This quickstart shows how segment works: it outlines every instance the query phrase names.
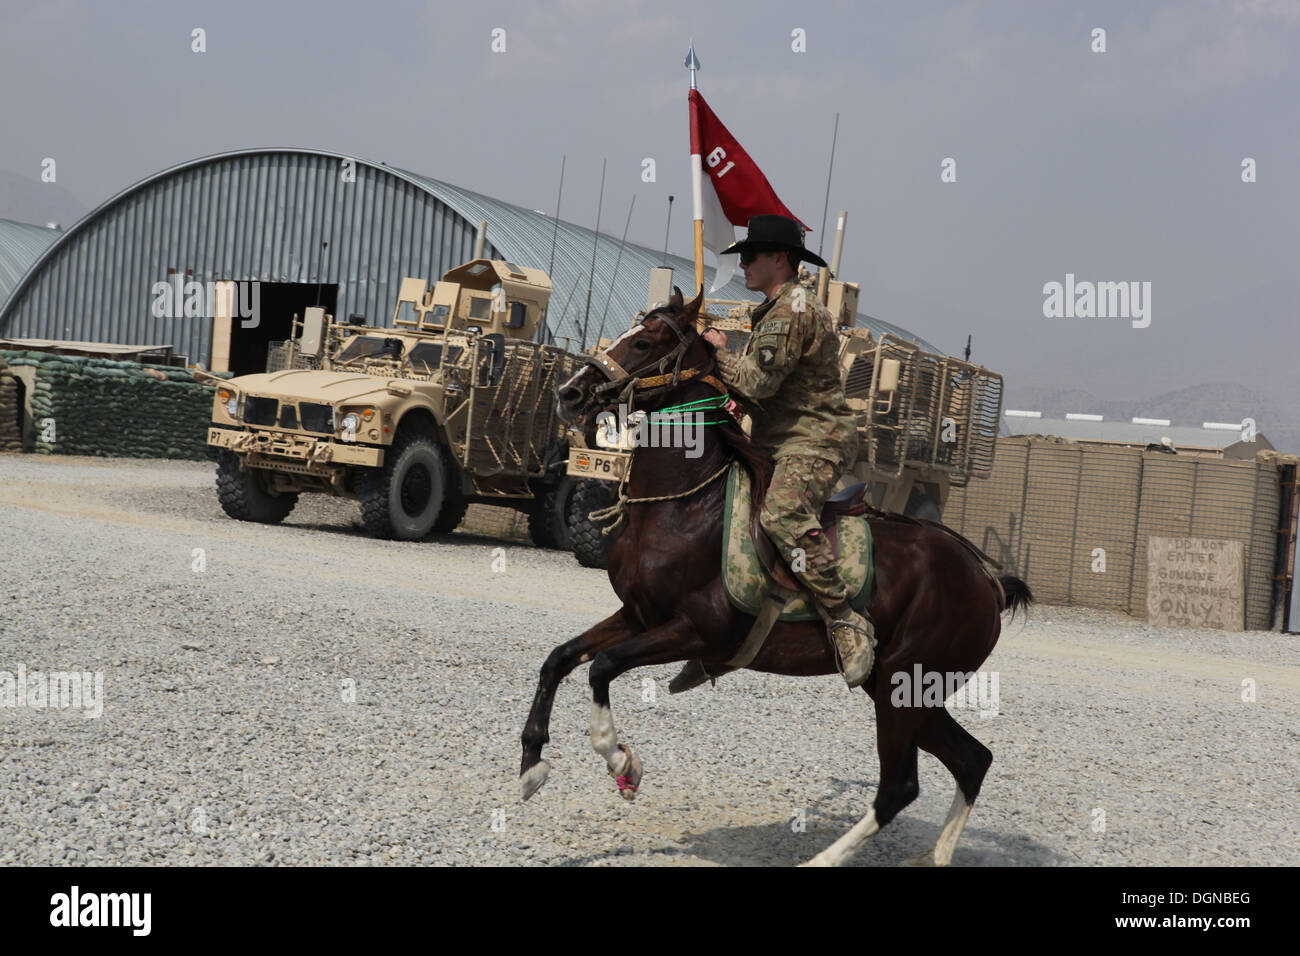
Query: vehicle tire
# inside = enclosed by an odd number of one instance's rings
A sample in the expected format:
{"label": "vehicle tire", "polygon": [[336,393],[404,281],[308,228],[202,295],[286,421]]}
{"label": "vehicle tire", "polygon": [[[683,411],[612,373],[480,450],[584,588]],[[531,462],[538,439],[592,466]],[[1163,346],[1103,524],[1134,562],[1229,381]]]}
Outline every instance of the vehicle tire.
{"label": "vehicle tire", "polygon": [[[455,495],[448,494],[444,500],[443,507],[433,525],[432,534],[449,534],[457,529],[465,516],[470,503],[457,492]],[[450,479],[454,484],[454,470],[449,468]]]}
{"label": "vehicle tire", "polygon": [[293,511],[298,499],[298,492],[274,494],[267,490],[263,472],[257,469],[242,469],[239,457],[229,450],[222,450],[218,458],[216,483],[219,502],[227,515],[238,520],[272,524],[279,523]]}
{"label": "vehicle tire", "polygon": [[942,523],[942,514],[938,504],[933,499],[918,491],[913,491],[905,508],[904,514],[909,517],[914,517]]}
{"label": "vehicle tire", "polygon": [[568,510],[575,484],[571,477],[565,476],[558,481],[544,487],[534,499],[528,513],[528,529],[531,540],[537,547],[570,551],[571,541],[568,524]]}
{"label": "vehicle tire", "polygon": [[616,483],[593,479],[581,479],[576,482],[567,509],[569,533],[573,553],[583,567],[606,569],[609,547],[622,529],[608,535],[601,533],[605,525],[592,522],[588,516],[593,511],[608,507],[616,501]]}
{"label": "vehicle tire", "polygon": [[434,532],[447,511],[446,520],[458,522],[463,513],[450,504],[459,499],[459,493],[449,500],[448,490],[455,474],[444,447],[430,438],[415,434],[399,434],[387,452],[383,467],[369,470],[362,478],[360,499],[362,520],[367,531],[376,537],[400,540],[419,540]]}

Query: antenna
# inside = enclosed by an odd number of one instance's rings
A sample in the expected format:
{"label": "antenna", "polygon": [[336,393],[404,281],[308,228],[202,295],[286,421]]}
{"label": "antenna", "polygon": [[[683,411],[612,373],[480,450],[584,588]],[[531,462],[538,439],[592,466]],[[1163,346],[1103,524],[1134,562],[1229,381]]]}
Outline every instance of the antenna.
{"label": "antenna", "polygon": [[556,243],[558,232],[559,215],[567,154],[562,157],[562,162],[554,223],[553,234],[550,255],[550,262],[548,266],[548,278],[553,274]]}
{"label": "antenna", "polygon": [[321,261],[318,265],[318,286],[315,306],[320,307],[321,301],[325,252],[328,246],[328,240],[322,241],[322,252]]}
{"label": "antenna", "polygon": [[605,306],[600,327],[597,336],[597,343],[603,332],[614,287],[629,227],[636,198],[634,193],[630,206],[623,235],[620,244]]}
{"label": "antenna", "polygon": [[594,281],[594,271],[599,234],[599,229],[603,200],[603,191],[605,180],[606,160],[602,160],[602,174],[596,224],[593,241],[593,249],[586,303],[583,324],[582,346],[586,348],[592,289]]}
{"label": "antenna", "polygon": [[833,165],[834,156],[837,137],[839,113],[836,111],[828,173],[822,225],[819,237],[818,256],[821,257],[823,243],[825,234]]}
{"label": "antenna", "polygon": [[971,336],[969,333],[964,352],[964,360],[968,362],[971,354]]}
{"label": "antenna", "polygon": [[663,265],[667,267],[667,251],[669,236],[669,229],[671,221],[671,212],[674,199],[674,195],[668,195],[668,209],[665,232],[665,239],[663,257]]}

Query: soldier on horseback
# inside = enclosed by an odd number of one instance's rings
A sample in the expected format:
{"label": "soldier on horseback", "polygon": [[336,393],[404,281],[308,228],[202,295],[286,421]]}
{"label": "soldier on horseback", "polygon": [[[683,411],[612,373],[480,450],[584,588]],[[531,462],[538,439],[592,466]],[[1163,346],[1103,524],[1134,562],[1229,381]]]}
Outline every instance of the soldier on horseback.
{"label": "soldier on horseback", "polygon": [[[841,473],[856,459],[858,443],[855,415],[847,405],[838,367],[838,341],[832,317],[815,295],[796,281],[801,259],[825,268],[827,263],[804,247],[802,225],[781,215],[758,215],[749,220],[747,238],[728,247],[722,254],[738,253],[748,289],[765,292],[766,300],[753,311],[751,336],[739,355],[726,351],[726,337],[712,329],[703,336],[717,348],[718,373],[743,411],[752,416],[752,439],[772,454],[776,468],[760,512],[759,522],[818,605],[850,688],[864,683],[874,663],[874,626],[850,606],[847,591],[837,572],[832,547],[821,532],[819,516]],[[689,662],[681,678],[701,665]]]}

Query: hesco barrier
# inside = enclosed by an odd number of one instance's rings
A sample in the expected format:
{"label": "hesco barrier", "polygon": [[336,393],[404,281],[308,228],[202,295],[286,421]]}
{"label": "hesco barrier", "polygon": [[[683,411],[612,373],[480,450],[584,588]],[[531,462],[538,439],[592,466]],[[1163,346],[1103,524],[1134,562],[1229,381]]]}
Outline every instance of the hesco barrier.
{"label": "hesco barrier", "polygon": [[211,416],[213,388],[196,382],[186,369],[32,351],[3,351],[0,356],[11,367],[32,366],[36,369],[34,389],[29,397],[35,453],[156,458],[205,459],[212,457],[205,439]]}
{"label": "hesco barrier", "polygon": [[466,515],[458,529],[462,533],[502,539],[525,543],[529,542],[527,514],[513,509],[489,505],[473,504],[467,509]]}
{"label": "hesco barrier", "polygon": [[[973,541],[1008,571],[1024,579],[1042,602],[1118,610],[1146,619],[1147,540],[1150,535],[1186,536],[1241,541],[1244,554],[1245,625],[1249,630],[1273,627],[1275,562],[1279,545],[1281,478],[1277,462],[1228,460],[1026,437],[1000,438],[990,479],[953,489],[943,513],[944,522]],[[1105,549],[1105,572],[1093,571],[1097,548]]]}
{"label": "hesco barrier", "polygon": [[0,451],[22,451],[22,410],[20,406],[20,383],[9,371],[4,359],[0,356]]}

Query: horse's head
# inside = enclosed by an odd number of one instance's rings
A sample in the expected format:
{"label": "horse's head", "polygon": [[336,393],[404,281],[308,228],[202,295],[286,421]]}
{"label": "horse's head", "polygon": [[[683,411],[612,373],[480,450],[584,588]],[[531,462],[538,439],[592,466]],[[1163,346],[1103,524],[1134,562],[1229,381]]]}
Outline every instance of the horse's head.
{"label": "horse's head", "polygon": [[656,375],[670,375],[690,365],[685,357],[695,349],[711,349],[698,334],[695,324],[703,299],[703,289],[691,303],[685,303],[680,289],[676,287],[668,303],[649,312],[641,321],[619,337],[601,355],[584,357],[584,367],[557,388],[557,413],[563,422],[571,423],[615,402],[631,383]]}

